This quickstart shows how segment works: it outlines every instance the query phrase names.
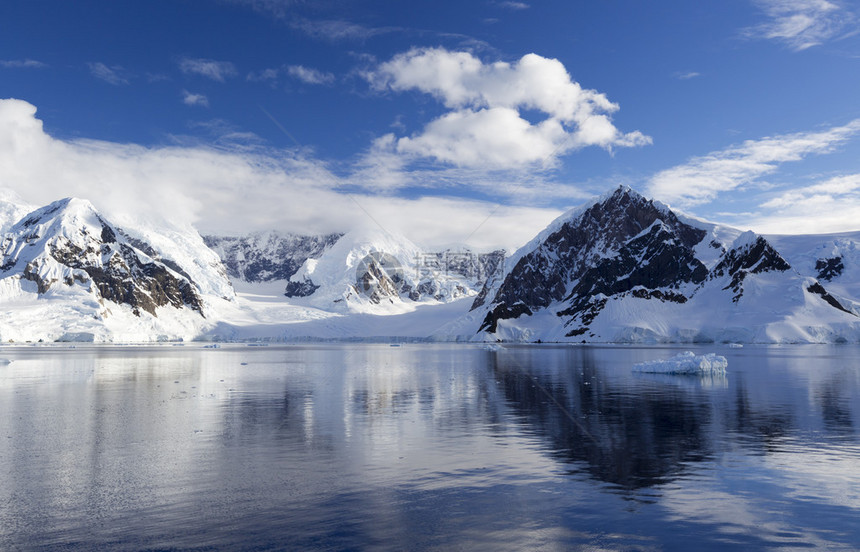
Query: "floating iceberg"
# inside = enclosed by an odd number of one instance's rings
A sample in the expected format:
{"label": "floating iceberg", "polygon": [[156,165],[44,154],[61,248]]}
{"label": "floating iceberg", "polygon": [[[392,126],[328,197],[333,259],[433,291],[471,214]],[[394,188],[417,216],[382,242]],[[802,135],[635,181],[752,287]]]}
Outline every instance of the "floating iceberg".
{"label": "floating iceberg", "polygon": [[726,373],[727,362],[726,358],[712,353],[704,355],[696,355],[692,352],[687,351],[674,357],[664,360],[656,360],[639,363],[633,366],[633,371],[643,373],[678,374],[688,374],[692,375],[707,374],[722,374]]}
{"label": "floating iceberg", "polygon": [[11,364],[11,360],[7,359],[4,359],[0,358],[0,365],[6,365]]}

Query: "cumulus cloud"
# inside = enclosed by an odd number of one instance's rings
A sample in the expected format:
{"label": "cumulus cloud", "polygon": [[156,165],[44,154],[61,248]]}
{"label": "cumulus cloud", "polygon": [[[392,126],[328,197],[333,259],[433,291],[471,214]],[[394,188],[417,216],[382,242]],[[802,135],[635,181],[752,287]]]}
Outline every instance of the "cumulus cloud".
{"label": "cumulus cloud", "polygon": [[0,67],[5,68],[42,68],[47,67],[47,64],[36,60],[30,59],[24,59],[22,60],[0,60]]}
{"label": "cumulus cloud", "polygon": [[829,0],[755,0],[756,4],[762,9],[769,18],[767,22],[746,30],[746,34],[751,37],[778,40],[794,51],[801,51],[839,37],[856,25],[857,19],[854,14],[837,3]]}
{"label": "cumulus cloud", "polygon": [[287,72],[290,76],[307,84],[325,85],[329,85],[333,83],[335,79],[334,73],[324,72],[311,68],[307,68],[301,65],[291,65],[286,68]]}
{"label": "cumulus cloud", "polygon": [[560,213],[554,208],[495,207],[495,203],[439,197],[404,198],[372,193],[343,193],[343,187],[349,184],[319,160],[293,150],[271,149],[251,144],[220,148],[197,145],[150,147],[91,140],[61,140],[46,134],[32,104],[18,100],[0,100],[0,188],[11,189],[32,204],[42,205],[66,196],[86,197],[118,224],[135,224],[142,218],[164,226],[193,224],[202,232],[240,234],[255,230],[278,229],[297,232],[345,231],[379,222],[386,230],[401,233],[427,246],[463,241],[492,213],[496,212],[468,242],[472,246],[513,248],[524,243]]}
{"label": "cumulus cloud", "polygon": [[[529,164],[546,163],[567,152],[589,146],[597,146],[608,149],[646,145],[652,140],[638,131],[623,133],[614,126],[609,116],[620,108],[601,93],[583,88],[571,78],[561,62],[530,53],[514,63],[498,62],[486,64],[469,52],[455,52],[440,48],[410,50],[366,73],[365,77],[376,90],[400,92],[414,90],[432,95],[451,110],[429,123],[420,134],[400,138],[391,145],[399,152],[417,157],[427,157],[460,166],[521,167]],[[534,123],[522,116],[527,109],[544,113],[544,120]]]}
{"label": "cumulus cloud", "polygon": [[684,207],[710,202],[718,195],[751,183],[763,176],[777,170],[781,164],[801,160],[810,155],[829,153],[860,131],[860,118],[847,124],[820,131],[789,134],[747,141],[739,145],[692,159],[685,164],[662,171],[653,176],[648,183],[648,193],[665,201],[676,202]]}
{"label": "cumulus cloud", "polygon": [[227,78],[235,76],[237,71],[233,63],[226,61],[218,61],[210,59],[196,58],[188,58],[187,57],[179,59],[179,68],[183,73],[191,75],[200,75],[219,82],[225,82]]}
{"label": "cumulus cloud", "polygon": [[99,62],[92,63],[89,63],[88,66],[92,75],[97,78],[115,86],[126,85],[130,82],[126,71],[123,67],[116,65],[109,67],[103,63]]}
{"label": "cumulus cloud", "polygon": [[183,104],[190,106],[196,106],[209,107],[209,102],[208,98],[204,95],[200,94],[195,94],[183,89],[182,93],[183,97]]}

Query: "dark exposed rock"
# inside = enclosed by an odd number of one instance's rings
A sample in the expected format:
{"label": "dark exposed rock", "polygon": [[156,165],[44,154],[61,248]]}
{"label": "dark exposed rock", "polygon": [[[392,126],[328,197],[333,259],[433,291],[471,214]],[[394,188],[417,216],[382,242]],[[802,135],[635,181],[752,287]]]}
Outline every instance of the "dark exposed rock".
{"label": "dark exposed rock", "polygon": [[855,314],[846,308],[818,282],[816,282],[806,288],[808,292],[818,295],[823,298],[822,299],[835,308],[842,311],[851,314]]}
{"label": "dark exposed rock", "polygon": [[831,258],[817,259],[816,262],[815,269],[817,272],[817,279],[825,281],[829,281],[838,276],[843,272],[844,268],[843,260],[841,256]]}
{"label": "dark exposed rock", "polygon": [[759,236],[752,243],[728,251],[710,273],[710,278],[717,278],[728,274],[731,278],[730,283],[722,289],[731,289],[734,293],[733,302],[737,303],[743,295],[743,282],[748,273],[754,274],[772,271],[786,271],[792,268],[782,257],[763,237]]}
{"label": "dark exposed rock", "polygon": [[289,280],[307,260],[318,258],[343,235],[333,234],[319,236],[272,233],[254,234],[242,237],[203,236],[204,242],[219,255],[230,277],[249,282],[264,282],[278,280]]}
{"label": "dark exposed rock", "polygon": [[591,300],[596,295],[612,296],[630,291],[634,288],[644,288],[646,294],[661,293],[658,288],[675,288],[688,283],[698,284],[705,280],[708,273],[707,268],[695,257],[691,248],[681,244],[674,233],[661,222],[655,222],[650,229],[624,244],[615,256],[604,258],[597,265],[586,270],[565,300],[571,306],[559,312],[560,316],[572,316],[566,325],[577,322],[586,327],[605,304]]}
{"label": "dark exposed rock", "polygon": [[306,297],[312,295],[319,287],[309,280],[306,279],[301,282],[288,281],[286,286],[284,295],[288,297]]}
{"label": "dark exposed rock", "polygon": [[[45,294],[57,285],[72,286],[78,284],[88,286],[91,292],[103,299],[130,306],[137,315],[142,310],[155,315],[157,307],[168,306],[179,308],[187,307],[203,315],[203,304],[191,279],[134,245],[121,230],[112,226],[94,211],[88,202],[72,199],[64,199],[36,211],[14,227],[4,239],[2,265],[6,272],[18,268],[22,278],[36,283],[38,294]],[[17,245],[23,242],[29,245],[23,248]],[[152,248],[147,245],[145,249],[153,253]]]}
{"label": "dark exposed rock", "polygon": [[[577,217],[564,223],[534,250],[522,257],[505,277],[493,299],[493,305],[480,329],[493,331],[500,319],[517,317],[525,311],[505,306],[521,303],[531,310],[546,308],[554,303],[565,302],[569,304],[559,315],[573,317],[568,323],[588,324],[606,302],[592,301],[593,296],[599,294],[610,295],[629,291],[638,286],[653,290],[670,287],[676,289],[684,283],[699,283],[707,277],[707,269],[695,257],[692,250],[706,235],[705,231],[682,222],[671,211],[648,200],[626,187],[619,187],[609,197],[587,208]],[[489,293],[485,288],[473,304],[473,310],[484,303]]]}
{"label": "dark exposed rock", "polygon": [[522,315],[533,315],[532,311],[524,302],[518,302],[510,306],[503,304],[499,304],[495,305],[494,309],[487,314],[481,326],[479,331],[486,331],[490,333],[495,333],[497,329],[498,320],[517,318]]}

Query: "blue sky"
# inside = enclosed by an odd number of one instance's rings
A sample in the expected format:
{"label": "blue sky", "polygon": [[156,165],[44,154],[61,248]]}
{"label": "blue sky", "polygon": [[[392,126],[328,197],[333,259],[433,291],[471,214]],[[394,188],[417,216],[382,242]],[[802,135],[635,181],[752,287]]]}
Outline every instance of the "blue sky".
{"label": "blue sky", "polygon": [[566,208],[623,183],[696,216],[771,233],[860,230],[860,6],[838,0],[728,0],[724,2],[558,1],[399,2],[318,0],[6,1],[0,7],[0,99],[0,158],[0,186],[37,205],[68,195],[84,196],[120,219],[144,212],[166,220],[192,223],[205,232],[239,233],[246,230],[343,231],[364,224],[379,225],[428,245],[466,241],[478,247],[519,246]]}

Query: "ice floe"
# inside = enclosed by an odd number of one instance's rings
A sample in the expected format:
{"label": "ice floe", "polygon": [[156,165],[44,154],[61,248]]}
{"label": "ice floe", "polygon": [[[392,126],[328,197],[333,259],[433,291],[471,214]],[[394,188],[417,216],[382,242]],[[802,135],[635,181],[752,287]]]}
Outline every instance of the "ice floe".
{"label": "ice floe", "polygon": [[705,374],[725,374],[727,366],[727,361],[725,357],[714,354],[697,355],[690,351],[686,351],[671,358],[655,360],[638,363],[633,366],[633,371],[641,373],[678,374],[688,374],[692,375]]}

